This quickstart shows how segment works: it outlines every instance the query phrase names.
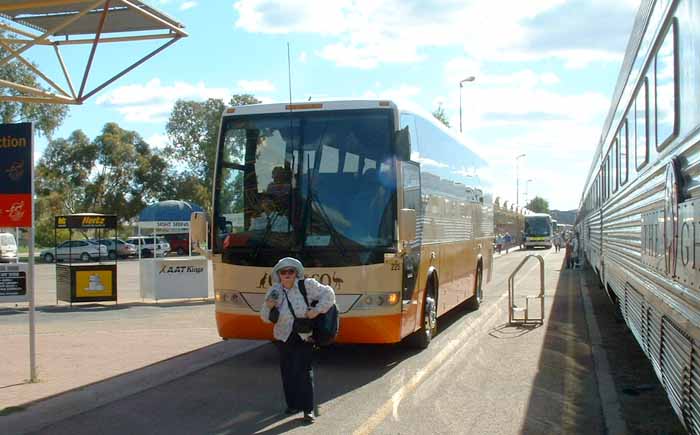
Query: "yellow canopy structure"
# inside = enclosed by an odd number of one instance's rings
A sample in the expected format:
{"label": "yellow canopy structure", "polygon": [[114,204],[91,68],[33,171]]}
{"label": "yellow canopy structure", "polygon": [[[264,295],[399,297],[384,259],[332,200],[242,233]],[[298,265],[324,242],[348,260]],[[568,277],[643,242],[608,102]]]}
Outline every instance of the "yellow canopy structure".
{"label": "yellow canopy structure", "polygon": [[[188,36],[182,24],[141,1],[131,0],[0,0],[0,47],[9,54],[0,60],[0,67],[12,62],[22,63],[45,82],[51,90],[46,90],[7,80],[0,80],[0,88],[10,88],[16,90],[15,95],[0,95],[0,101],[11,101],[66,104],[81,104],[86,100],[183,37]],[[86,87],[98,45],[106,43],[123,43],[161,39],[165,43],[122,70],[116,72],[103,82],[89,91]],[[35,46],[53,49],[62,71],[68,90],[57,83],[39,66],[35,65],[24,57],[25,52]],[[60,47],[67,45],[91,45],[90,51],[77,91],[61,54]]]}

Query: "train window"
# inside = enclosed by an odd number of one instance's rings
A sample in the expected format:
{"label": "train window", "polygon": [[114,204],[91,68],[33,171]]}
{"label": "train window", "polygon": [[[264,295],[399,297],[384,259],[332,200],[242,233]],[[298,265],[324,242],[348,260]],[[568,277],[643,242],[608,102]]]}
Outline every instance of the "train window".
{"label": "train window", "polygon": [[610,150],[611,167],[611,171],[612,193],[616,192],[618,188],[618,173],[619,167],[618,162],[619,150],[618,141],[616,137],[612,142]]}
{"label": "train window", "polygon": [[636,164],[636,168],[640,169],[646,165],[649,159],[648,132],[647,113],[648,115],[647,98],[648,88],[646,79],[645,79],[638,91],[635,103],[635,134]]}
{"label": "train window", "polygon": [[677,22],[675,18],[667,32],[656,56],[655,89],[656,103],[655,107],[656,113],[656,139],[657,149],[661,150],[674,138],[678,131],[678,115],[679,99],[677,42]]}
{"label": "train window", "polygon": [[622,124],[618,133],[619,155],[619,177],[620,185],[623,185],[627,182],[628,178],[629,167],[628,162],[628,122],[626,118]]}
{"label": "train window", "polygon": [[614,179],[615,175],[613,162],[609,153],[607,160],[607,165],[608,193],[608,198],[611,196],[614,191],[613,187],[614,185]]}

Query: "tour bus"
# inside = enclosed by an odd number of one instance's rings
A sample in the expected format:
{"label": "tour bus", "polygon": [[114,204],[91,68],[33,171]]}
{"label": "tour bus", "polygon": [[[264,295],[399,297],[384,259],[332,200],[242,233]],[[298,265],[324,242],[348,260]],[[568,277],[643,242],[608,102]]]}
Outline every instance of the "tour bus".
{"label": "tour bus", "polygon": [[[340,316],[339,343],[396,343],[406,338],[419,347],[427,347],[436,331],[437,317],[458,306],[477,309],[482,299],[482,281],[490,280],[492,268],[493,210],[491,194],[482,185],[486,163],[469,149],[461,138],[425,112],[382,100],[348,100],[290,104],[259,104],[226,109],[222,119],[216,162],[210,237],[214,267],[216,319],[221,338],[272,339],[272,326],[262,322],[258,315],[266,291],[271,285],[270,269],[281,257],[292,256],[303,262],[306,275],[334,288]],[[195,243],[204,226],[194,215],[192,224]]]}
{"label": "tour bus", "polygon": [[698,109],[700,59],[695,48],[700,45],[700,6],[697,1],[643,0],[634,24],[608,114],[590,168],[577,215],[576,229],[584,255],[650,361],[667,394],[674,409],[689,432],[700,433],[700,291],[700,170],[700,113]]}
{"label": "tour bus", "polygon": [[524,229],[524,240],[523,242],[526,249],[537,247],[544,247],[548,249],[552,247],[552,239],[553,235],[552,226],[552,220],[550,214],[539,213],[536,213],[525,216]]}

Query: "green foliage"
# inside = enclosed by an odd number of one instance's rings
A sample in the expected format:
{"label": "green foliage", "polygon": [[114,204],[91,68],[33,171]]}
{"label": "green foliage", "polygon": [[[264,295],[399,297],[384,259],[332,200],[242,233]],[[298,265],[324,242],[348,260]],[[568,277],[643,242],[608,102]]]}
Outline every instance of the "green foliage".
{"label": "green foliage", "polygon": [[[68,112],[68,105],[42,104],[18,102],[0,102],[0,121],[4,123],[23,122],[29,122],[34,121],[36,130],[41,134],[50,137],[64,120]],[[17,59],[0,66],[0,79],[23,85],[45,90],[50,90],[41,84],[35,73],[27,66],[17,61]],[[26,93],[7,87],[0,87],[0,95],[7,96],[17,96],[26,95]],[[0,47],[0,58],[4,58],[10,54],[4,47]]]}
{"label": "green foliage", "polygon": [[[176,102],[166,127],[166,131],[170,140],[170,144],[166,149],[170,162],[177,165],[180,170],[177,194],[179,199],[192,200],[207,209],[211,209],[211,193],[221,117],[226,106],[221,99],[210,99],[204,102],[181,100]],[[236,106],[260,103],[254,96],[247,94],[235,94],[229,102],[229,106]]]}
{"label": "green foliage", "polygon": [[549,213],[549,202],[544,199],[538,196],[534,197],[526,206],[526,208],[533,212],[538,213]]}
{"label": "green foliage", "polygon": [[445,111],[442,105],[438,105],[438,108],[432,113],[434,117],[440,121],[446,126],[449,128],[451,126]]}
{"label": "green foliage", "polygon": [[100,134],[91,142],[81,130],[73,132],[68,139],[58,139],[51,141],[36,167],[36,214],[37,244],[53,244],[53,219],[54,215],[88,212],[115,214],[123,221],[132,220],[148,204],[155,201],[172,198],[175,191],[172,181],[175,177],[167,162],[158,152],[154,152],[138,133],[122,129],[115,123],[107,123]]}

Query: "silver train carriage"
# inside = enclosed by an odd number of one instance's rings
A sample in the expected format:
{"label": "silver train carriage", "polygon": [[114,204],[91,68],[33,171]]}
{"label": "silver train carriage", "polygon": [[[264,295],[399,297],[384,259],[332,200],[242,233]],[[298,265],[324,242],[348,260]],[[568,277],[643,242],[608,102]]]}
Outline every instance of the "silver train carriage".
{"label": "silver train carriage", "polygon": [[610,108],[583,192],[576,225],[585,258],[594,270],[652,364],[669,397],[672,406],[690,433],[700,433],[700,103],[700,0],[643,0],[634,24]]}

